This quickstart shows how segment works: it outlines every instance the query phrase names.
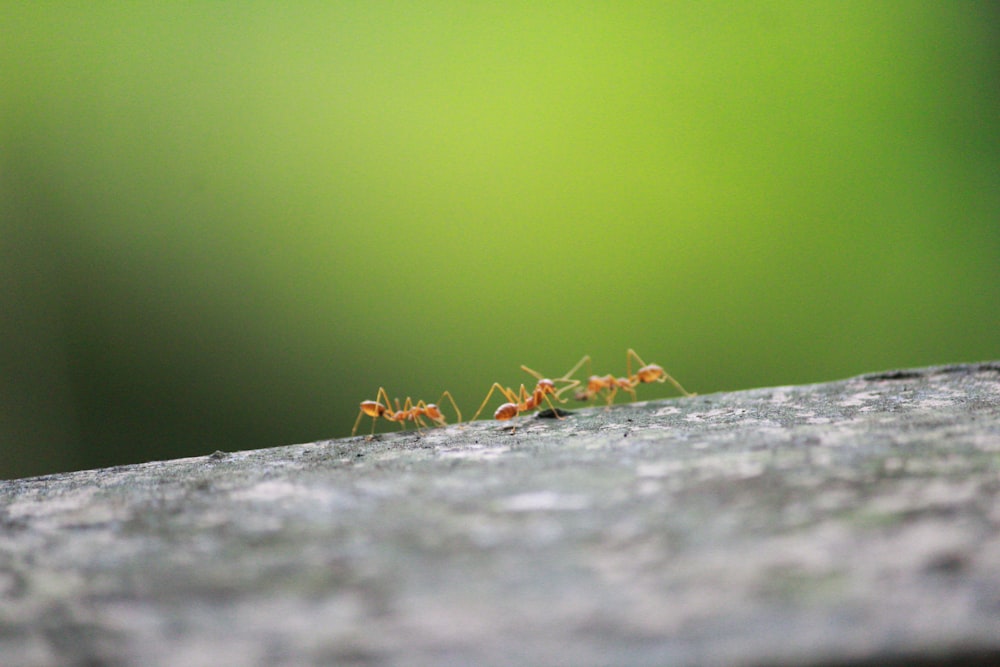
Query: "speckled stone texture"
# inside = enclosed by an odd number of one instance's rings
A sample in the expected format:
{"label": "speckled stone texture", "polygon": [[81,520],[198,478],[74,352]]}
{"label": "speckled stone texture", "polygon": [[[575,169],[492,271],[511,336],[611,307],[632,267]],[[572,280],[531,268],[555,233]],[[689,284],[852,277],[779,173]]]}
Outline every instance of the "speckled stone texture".
{"label": "speckled stone texture", "polygon": [[562,420],[521,417],[512,425],[488,422],[284,447],[0,482],[0,665],[92,665],[981,665],[1000,664],[1000,362],[888,372],[818,385],[782,387],[578,410]]}

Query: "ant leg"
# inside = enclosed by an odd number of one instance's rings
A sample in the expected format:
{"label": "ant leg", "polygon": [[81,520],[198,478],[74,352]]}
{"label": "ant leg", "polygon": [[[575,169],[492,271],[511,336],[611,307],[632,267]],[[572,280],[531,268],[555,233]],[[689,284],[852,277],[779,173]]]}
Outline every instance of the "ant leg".
{"label": "ant leg", "polygon": [[[382,403],[380,402],[384,399],[385,410],[382,412],[382,416],[388,421],[395,421],[392,417],[396,414],[393,410],[393,405],[384,387],[380,387],[376,397],[376,402]],[[396,410],[398,413],[398,400],[397,398],[396,406]],[[374,430],[374,424],[373,426],[373,432]]]}
{"label": "ant leg", "polygon": [[664,379],[668,381],[676,388],[686,397],[691,397],[696,396],[696,393],[689,392],[680,385],[678,381],[677,381],[664,370]]}
{"label": "ant leg", "polygon": [[[531,375],[537,379],[539,383],[547,379],[538,372],[531,369],[524,365],[521,365],[521,369]],[[523,395],[519,397],[523,402],[525,400],[526,396]],[[523,384],[521,388],[524,388]]]}
{"label": "ant leg", "polygon": [[[391,405],[384,387],[380,387],[377,393],[375,401],[376,405],[383,405],[385,406],[386,410],[380,413],[382,416],[386,416],[386,412],[391,411]],[[351,433],[352,437],[354,436],[360,423],[361,418],[365,411],[362,406]],[[373,416],[372,429],[368,439],[373,438],[375,428],[378,417],[378,415]],[[381,404],[380,398],[385,398],[385,403]]]}
{"label": "ant leg", "polygon": [[412,420],[416,423],[414,411],[415,407],[412,401],[411,397],[407,396],[401,410],[400,408],[398,398],[396,400],[397,414],[396,412],[397,421],[399,422],[401,430],[406,430],[405,422],[408,420]]}
{"label": "ant leg", "polygon": [[631,362],[634,357],[638,364],[637,368],[641,368],[647,365],[638,355],[633,349],[629,348],[627,351],[627,375],[630,380],[633,376],[631,370]]}
{"label": "ant leg", "polygon": [[558,401],[564,403],[569,399],[562,399],[561,397],[562,393],[579,386],[580,382],[579,380],[575,379],[570,380],[563,377],[556,380],[568,383],[563,387],[555,392],[555,396]]}
{"label": "ant leg", "polygon": [[413,421],[418,432],[418,435],[422,435],[421,427],[427,427],[426,423],[421,419],[421,415],[426,414],[427,404],[421,399],[415,403],[407,396],[406,407],[406,418]]}
{"label": "ant leg", "polygon": [[512,390],[505,388],[498,383],[494,382],[485,398],[483,402],[473,417],[471,421],[475,421],[485,407],[495,390],[499,389],[502,395],[506,398],[508,402],[514,403],[518,402],[517,397]]}
{"label": "ant leg", "polygon": [[452,405],[457,417],[457,423],[461,424],[462,420],[461,413],[457,406],[457,405],[449,391],[445,390],[439,399],[438,403],[439,407],[443,402],[444,397],[447,396]]}
{"label": "ant leg", "polygon": [[591,396],[591,398],[595,397],[599,395],[603,396],[606,404],[605,411],[609,410],[613,404],[619,388],[617,383],[611,383],[606,386],[602,386],[601,389],[595,392]]}
{"label": "ant leg", "polygon": [[[520,386],[519,392],[515,397],[512,390],[509,390],[509,400],[513,403],[517,403],[517,412],[512,416],[516,416],[522,411],[526,411],[532,409],[537,409],[537,406],[533,405],[533,396],[529,394],[523,382]],[[511,430],[512,435],[516,433],[516,424],[513,424]]]}
{"label": "ant leg", "polygon": [[500,389],[503,394],[504,388],[495,382],[491,387],[483,402],[473,417],[471,421],[475,421],[484,408],[491,397],[493,392],[496,388],[500,388]]}
{"label": "ant leg", "polygon": [[591,359],[589,355],[584,355],[571,369],[560,378],[557,380],[567,380],[579,370],[580,366],[586,362],[588,366],[588,375],[592,372]]}
{"label": "ant leg", "polygon": [[[566,417],[561,416],[558,409],[553,404],[549,398],[549,396],[543,393],[543,397],[546,402],[551,410],[553,414],[557,419],[562,420]],[[557,397],[558,400],[558,394]]]}
{"label": "ant leg", "polygon": [[529,393],[524,384],[522,383],[520,387],[516,402],[518,403],[519,409],[524,411],[537,408],[537,406],[532,406],[533,402],[533,394]]}
{"label": "ant leg", "polygon": [[537,380],[541,380],[545,378],[538,372],[533,370],[522,364],[521,369],[535,377]]}
{"label": "ant leg", "polygon": [[[661,368],[663,375],[657,381],[662,383],[668,381],[686,397],[691,397],[697,394],[689,392],[680,385],[680,383],[671,376],[665,370]],[[637,354],[631,347],[627,352],[627,360],[628,376],[630,380],[634,377],[631,372],[630,365],[631,359],[634,358],[639,364],[638,368],[641,369],[647,365]]]}
{"label": "ant leg", "polygon": [[[592,370],[591,363],[591,359],[589,355],[584,355],[575,365],[562,376],[554,381],[559,382],[564,382],[567,384],[556,392],[556,399],[566,403],[566,399],[561,398],[562,393],[569,390],[577,387],[581,384],[581,380],[570,379],[585,362],[588,367],[588,372]],[[574,396],[576,397],[580,395],[579,392]]]}
{"label": "ant leg", "polygon": [[[360,409],[358,415],[351,432],[352,437],[355,435],[359,425],[362,417],[365,413],[363,409]],[[373,424],[377,419],[378,418],[373,418]]]}
{"label": "ant leg", "polygon": [[[389,421],[394,421],[393,416],[392,404],[384,387],[380,387],[376,397],[376,402],[381,402],[380,399],[384,399],[385,410],[382,412],[382,416]],[[369,440],[373,438],[377,420],[373,419],[372,429],[368,438]],[[398,398],[397,400],[397,412],[398,410]]]}
{"label": "ant leg", "polygon": [[422,435],[421,427],[427,428],[426,422],[424,422],[419,413],[413,413],[412,417],[419,435]]}
{"label": "ant leg", "polygon": [[587,380],[583,389],[574,394],[574,399],[578,401],[585,402],[592,400],[602,391],[599,389],[592,389],[592,380],[596,379],[593,374],[592,363],[591,359],[589,355],[585,355],[574,367],[558,380],[570,383],[556,394],[561,396],[562,391],[582,385],[584,382],[580,380],[576,380],[570,381],[569,379],[585,362],[587,366]]}
{"label": "ant leg", "polygon": [[[579,384],[579,381],[569,380],[564,376],[551,381],[554,385],[555,382],[565,382],[568,384],[559,390],[554,392],[554,394],[559,402],[565,403],[567,400],[560,397],[562,392]],[[522,364],[521,369],[537,378],[540,383],[546,379],[539,373]]]}

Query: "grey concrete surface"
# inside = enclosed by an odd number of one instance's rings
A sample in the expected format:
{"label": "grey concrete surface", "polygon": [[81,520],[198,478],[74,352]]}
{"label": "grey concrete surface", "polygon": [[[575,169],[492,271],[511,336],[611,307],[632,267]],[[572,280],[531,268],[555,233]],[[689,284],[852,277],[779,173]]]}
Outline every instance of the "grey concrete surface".
{"label": "grey concrete surface", "polygon": [[490,422],[330,441],[0,482],[0,664],[9,667],[47,665],[988,665],[1000,660],[1000,361],[882,373],[818,385],[781,387],[576,410],[564,419],[517,418],[517,427]]}

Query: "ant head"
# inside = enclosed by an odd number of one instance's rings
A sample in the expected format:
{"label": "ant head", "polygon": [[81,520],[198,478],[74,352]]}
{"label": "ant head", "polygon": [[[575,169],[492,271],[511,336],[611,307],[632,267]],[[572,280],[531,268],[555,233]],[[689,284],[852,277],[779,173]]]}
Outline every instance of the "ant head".
{"label": "ant head", "polygon": [[654,364],[649,364],[651,365],[644,366],[637,371],[637,377],[641,383],[660,382],[666,382],[666,374],[664,370],[661,366]]}
{"label": "ant head", "polygon": [[443,422],[444,418],[439,408],[436,404],[428,404],[425,408],[425,413],[427,417],[437,422]]}
{"label": "ant head", "polygon": [[377,418],[383,415],[387,409],[387,407],[376,401],[365,400],[360,405],[361,410],[369,417]]}
{"label": "ant head", "polygon": [[550,379],[545,378],[538,381],[537,388],[542,390],[543,394],[555,393],[555,386],[554,382]]}

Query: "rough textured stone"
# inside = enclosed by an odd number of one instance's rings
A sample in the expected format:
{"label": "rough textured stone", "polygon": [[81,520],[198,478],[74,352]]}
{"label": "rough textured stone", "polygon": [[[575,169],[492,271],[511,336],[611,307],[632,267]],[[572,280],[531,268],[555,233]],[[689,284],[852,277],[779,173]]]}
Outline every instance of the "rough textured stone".
{"label": "rough textured stone", "polygon": [[472,665],[507,664],[626,665],[836,665],[859,664],[987,665],[1000,660],[1000,362],[888,372],[819,385],[782,387],[579,410],[561,420],[521,417],[516,428],[494,422],[274,448],[2,482],[0,488],[0,659],[3,665]]}

